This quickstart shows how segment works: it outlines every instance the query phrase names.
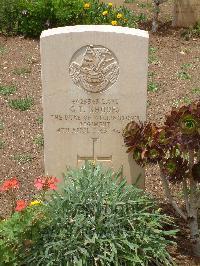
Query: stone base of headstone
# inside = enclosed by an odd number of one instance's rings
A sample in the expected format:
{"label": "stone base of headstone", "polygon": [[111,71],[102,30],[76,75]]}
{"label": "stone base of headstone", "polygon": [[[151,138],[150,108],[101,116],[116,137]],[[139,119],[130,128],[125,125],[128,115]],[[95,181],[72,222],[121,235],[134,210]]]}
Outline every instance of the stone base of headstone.
{"label": "stone base of headstone", "polygon": [[176,0],[174,6],[174,11],[173,26],[176,27],[188,27],[195,26],[195,25],[199,20],[200,22],[200,0]]}

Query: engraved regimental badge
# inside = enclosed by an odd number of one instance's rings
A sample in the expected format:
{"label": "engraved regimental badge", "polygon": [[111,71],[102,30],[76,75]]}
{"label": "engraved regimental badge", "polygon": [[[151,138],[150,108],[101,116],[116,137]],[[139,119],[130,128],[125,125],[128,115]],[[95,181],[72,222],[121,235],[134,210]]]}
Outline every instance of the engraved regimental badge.
{"label": "engraved regimental badge", "polygon": [[119,66],[118,61],[114,54],[108,49],[102,46],[93,45],[89,45],[81,48],[74,54],[71,60],[69,68],[69,73],[73,81],[77,86],[82,88],[86,91],[96,93],[101,92],[107,89],[115,83],[119,75]]}

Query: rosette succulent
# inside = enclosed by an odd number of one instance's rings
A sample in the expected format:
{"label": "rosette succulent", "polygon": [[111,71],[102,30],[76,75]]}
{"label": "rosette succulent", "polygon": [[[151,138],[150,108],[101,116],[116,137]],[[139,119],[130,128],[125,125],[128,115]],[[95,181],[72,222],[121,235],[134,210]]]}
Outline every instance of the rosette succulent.
{"label": "rosette succulent", "polygon": [[159,129],[155,124],[147,123],[141,124],[143,123],[136,123],[135,121],[131,121],[126,127],[123,134],[125,144],[128,148],[126,153],[132,152],[133,156],[133,158],[138,164],[143,166],[147,163],[151,163],[152,162],[154,163],[161,159],[163,152],[160,146],[155,143],[154,136],[157,136],[157,133]]}
{"label": "rosette succulent", "polygon": [[163,162],[161,171],[165,174],[166,178],[171,182],[177,182],[182,181],[185,176],[189,173],[189,170],[188,161],[179,156],[173,158],[169,158]]}
{"label": "rosette succulent", "polygon": [[128,147],[127,152],[133,152],[133,158],[139,165],[143,166],[148,163],[162,163],[162,171],[167,176],[168,180],[174,182],[181,181],[185,175],[187,177],[189,158],[190,151],[193,151],[195,157],[200,147],[200,101],[186,106],[182,106],[181,108],[173,109],[170,114],[166,116],[166,120],[163,127],[159,127],[155,124],[151,123],[138,123],[134,121],[130,122],[126,127],[123,134],[125,145]]}
{"label": "rosette succulent", "polygon": [[[148,163],[154,163],[159,165],[160,169],[160,175],[165,194],[177,214],[183,218],[189,225],[194,254],[200,258],[200,247],[199,222],[198,212],[200,201],[200,190],[199,190],[200,176],[200,101],[186,106],[182,106],[181,108],[173,109],[170,114],[166,116],[166,120],[163,127],[159,127],[154,124],[148,123],[143,123],[130,122],[124,130],[124,137],[125,145],[128,147],[127,152],[133,152],[133,158],[139,165],[143,166]],[[173,186],[169,186],[169,182],[174,183],[181,183],[183,198],[185,202],[185,211],[178,205],[171,192]]]}
{"label": "rosette succulent", "polygon": [[194,103],[187,106],[182,106],[181,108],[177,109],[173,109],[170,115],[166,116],[166,120],[165,124],[166,130],[171,135],[172,141],[174,144],[178,144],[181,150],[185,151],[188,150],[198,150],[200,147],[200,103]]}

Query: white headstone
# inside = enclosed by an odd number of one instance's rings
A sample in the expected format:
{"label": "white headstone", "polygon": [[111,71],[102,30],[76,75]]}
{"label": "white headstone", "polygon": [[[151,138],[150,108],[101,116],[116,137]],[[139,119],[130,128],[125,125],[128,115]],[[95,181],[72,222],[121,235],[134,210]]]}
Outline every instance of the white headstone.
{"label": "white headstone", "polygon": [[[127,123],[138,118],[144,122],[146,118],[147,84],[148,50],[148,33],[141,30],[120,27],[106,26],[73,26],[53,29],[42,32],[41,39],[42,83],[43,91],[44,129],[44,138],[45,168],[46,174],[60,177],[67,167],[76,167],[82,165],[87,160],[93,160],[112,167],[116,170],[121,168],[129,183],[134,183],[140,173],[143,174],[143,170],[138,166],[126,152],[123,141],[122,132]],[[140,180],[140,186],[144,187],[144,176]]]}

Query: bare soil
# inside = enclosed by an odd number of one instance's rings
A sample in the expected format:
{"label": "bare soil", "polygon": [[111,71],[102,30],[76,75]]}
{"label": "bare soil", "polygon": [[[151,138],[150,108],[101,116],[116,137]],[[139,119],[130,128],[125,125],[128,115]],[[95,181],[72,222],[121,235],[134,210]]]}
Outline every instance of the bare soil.
{"label": "bare soil", "polygon": [[[0,36],[0,86],[16,86],[16,92],[10,95],[5,96],[0,94],[0,173],[1,181],[11,177],[15,176],[21,181],[22,187],[18,197],[27,199],[31,198],[35,192],[33,186],[33,181],[36,177],[44,174],[43,152],[43,148],[40,141],[42,134],[42,101],[41,90],[39,40],[26,39],[22,37],[10,37]],[[200,81],[199,77],[200,69],[200,38],[192,38],[188,41],[181,37],[182,29],[173,29],[171,26],[171,15],[172,5],[170,1],[162,5],[161,12],[160,28],[157,34],[150,34],[149,69],[149,80],[150,88],[154,90],[148,92],[147,116],[149,121],[154,121],[162,125],[166,113],[170,111],[172,107],[199,99],[200,95]],[[180,226],[181,230],[177,238],[177,248],[171,247],[170,252],[179,266],[186,265],[191,266],[200,265],[200,262],[192,256],[191,248],[187,226],[180,220],[176,217],[176,222]],[[148,167],[146,170],[146,191],[156,198],[163,209],[168,214],[174,215],[173,211],[166,201],[163,192],[159,176],[159,170],[155,167]],[[13,99],[25,98],[30,96],[33,100],[33,105],[29,110],[25,111],[16,110],[10,107],[9,102]],[[126,5],[138,12],[144,12],[150,19],[152,15],[152,10],[149,5],[140,7],[142,2],[147,4],[151,2],[145,0]],[[9,199],[0,193],[0,216],[5,217],[9,212]],[[150,23],[146,23],[140,26],[144,29],[150,30]],[[177,198],[181,197],[177,186],[174,191]],[[117,4],[122,4],[122,1],[118,0]]]}

